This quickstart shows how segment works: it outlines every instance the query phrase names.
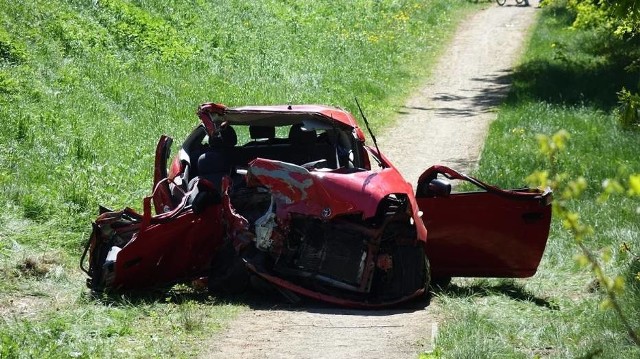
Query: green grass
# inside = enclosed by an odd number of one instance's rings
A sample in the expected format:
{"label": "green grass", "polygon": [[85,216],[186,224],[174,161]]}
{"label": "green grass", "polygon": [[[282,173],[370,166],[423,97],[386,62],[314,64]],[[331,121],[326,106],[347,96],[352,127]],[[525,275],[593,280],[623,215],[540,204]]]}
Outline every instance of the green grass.
{"label": "green grass", "polygon": [[[6,84],[0,98],[0,144],[2,203],[11,210],[37,223],[56,221],[54,228],[71,229],[74,234],[83,231],[99,203],[114,207],[139,206],[140,199],[150,191],[154,144],[163,132],[181,141],[197,122],[194,112],[200,103],[214,101],[232,105],[285,103],[325,103],[355,110],[353,98],[358,95],[375,127],[387,125],[395,107],[399,106],[412,88],[427,73],[428,65],[453,24],[465,2],[437,1],[318,3],[267,1],[254,3],[189,1],[102,1],[97,3],[66,0],[53,7],[47,1],[35,0],[1,5],[0,26],[7,36],[0,36],[4,57],[0,71]],[[69,241],[66,233],[55,234],[62,246],[80,245],[80,238]]]}
{"label": "green grass", "polygon": [[23,357],[79,357],[84,358],[107,357],[193,357],[204,347],[203,341],[219,329],[243,307],[237,305],[220,303],[210,298],[203,298],[187,294],[180,294],[178,299],[168,296],[166,301],[130,301],[124,298],[117,301],[103,302],[82,296],[72,300],[52,303],[45,297],[22,297],[14,302],[27,305],[42,305],[53,306],[50,310],[37,310],[27,316],[10,313],[3,318],[4,325],[0,326],[0,357],[6,358]]}
{"label": "green grass", "polygon": [[0,357],[193,357],[201,346],[193,343],[207,338],[243,305],[224,305],[197,292],[187,292],[182,300],[165,301],[163,296],[141,301],[98,302],[86,297],[83,274],[76,267],[99,203],[114,208],[129,206],[140,209],[142,198],[150,193],[155,143],[163,132],[180,142],[197,123],[196,107],[203,102],[221,102],[230,105],[292,103],[322,103],[354,110],[357,95],[375,129],[388,125],[411,91],[428,76],[430,66],[458,21],[481,6],[462,0],[350,1],[346,2],[308,1],[99,0],[23,1],[0,0],[0,177],[0,315]]}
{"label": "green grass", "polygon": [[[616,104],[615,92],[623,86],[630,88],[637,85],[638,73],[627,73],[623,70],[630,56],[602,50],[611,44],[604,34],[591,30],[570,30],[571,16],[562,9],[544,8],[522,63],[514,73],[514,85],[507,101],[499,110],[497,120],[492,124],[476,175],[486,181],[506,187],[518,187],[526,184],[525,178],[535,170],[549,168],[543,156],[538,154],[536,134],[552,134],[563,128],[572,134],[568,146],[558,159],[557,169],[573,178],[584,176],[588,184],[587,192],[569,205],[584,221],[594,227],[596,234],[587,240],[586,245],[597,253],[610,247],[614,258],[603,266],[609,275],[621,274],[626,279],[626,288],[621,300],[626,315],[636,330],[640,330],[640,281],[635,277],[640,268],[640,262],[617,249],[625,242],[636,255],[640,254],[640,224],[639,217],[640,199],[615,196],[602,204],[596,199],[605,178],[628,178],[629,174],[640,173],[638,132],[621,130],[614,115]],[[564,230],[558,221],[554,221],[547,248],[538,272],[533,278],[522,280],[499,280],[457,279],[451,288],[437,295],[435,302],[441,305],[442,314],[446,319],[431,357],[470,358],[557,358],[608,358],[639,357],[640,350],[631,343],[618,319],[611,310],[598,309],[605,293],[597,287],[589,270],[578,266],[574,258],[579,251],[571,235]]]}

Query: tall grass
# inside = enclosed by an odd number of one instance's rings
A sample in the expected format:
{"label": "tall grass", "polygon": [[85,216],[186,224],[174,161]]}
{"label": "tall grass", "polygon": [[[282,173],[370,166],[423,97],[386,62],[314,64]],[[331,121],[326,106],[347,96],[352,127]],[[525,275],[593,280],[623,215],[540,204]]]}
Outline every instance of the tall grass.
{"label": "tall grass", "polygon": [[[640,201],[636,198],[615,197],[604,203],[597,200],[605,178],[628,178],[629,174],[640,172],[638,133],[620,129],[614,116],[616,92],[639,74],[625,72],[623,64],[627,59],[617,55],[609,56],[596,49],[611,45],[602,34],[592,30],[577,31],[568,29],[572,18],[563,8],[544,8],[523,62],[514,73],[514,85],[507,102],[500,109],[497,120],[491,126],[477,175],[485,180],[506,187],[517,187],[526,184],[525,178],[537,169],[546,169],[549,165],[538,151],[535,135],[539,133],[550,135],[561,129],[567,130],[571,135],[567,148],[558,159],[557,170],[568,174],[569,178],[585,177],[589,186],[583,197],[572,203],[572,210],[578,212],[583,220],[594,227],[595,233],[585,244],[595,252],[611,250],[613,259],[604,266],[609,274],[623,274],[627,284],[622,300],[625,313],[635,328],[640,328],[640,281],[636,277],[640,264],[619,248],[624,242],[638,255],[640,247],[638,212]],[[629,340],[620,322],[613,312],[600,310],[599,306],[604,296],[588,269],[579,268],[574,258],[578,251],[572,236],[555,220],[541,265],[535,277],[525,280],[460,280],[448,291],[438,298],[444,312],[452,317],[442,329],[438,344],[438,352],[444,356],[457,358],[500,357],[528,358],[535,357],[595,357],[610,358],[637,357],[640,352]]]}
{"label": "tall grass", "polygon": [[[150,190],[154,143],[162,132],[181,140],[197,122],[194,113],[200,103],[212,101],[233,105],[288,103],[324,103],[353,109],[353,96],[358,96],[365,105],[375,126],[384,126],[416,80],[425,74],[430,60],[454,22],[453,13],[467,3],[459,1],[361,1],[343,2],[269,1],[249,2],[227,1],[60,1],[53,7],[48,1],[0,2],[1,55],[0,117],[4,125],[0,129],[1,203],[36,223],[55,221],[54,228],[83,232],[98,203],[114,206],[136,205]],[[80,237],[58,241],[58,245],[80,244]],[[42,242],[33,237],[34,246]]]}

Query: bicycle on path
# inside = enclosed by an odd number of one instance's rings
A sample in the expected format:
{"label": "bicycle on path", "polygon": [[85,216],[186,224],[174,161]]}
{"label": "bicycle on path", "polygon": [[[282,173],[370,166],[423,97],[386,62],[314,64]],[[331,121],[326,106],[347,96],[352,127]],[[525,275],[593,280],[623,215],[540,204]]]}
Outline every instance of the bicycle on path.
{"label": "bicycle on path", "polygon": [[[527,0],[515,0],[517,5],[522,5],[523,3],[527,6],[529,5],[529,1]],[[497,4],[501,6],[503,6],[506,2],[506,0],[496,0]]]}

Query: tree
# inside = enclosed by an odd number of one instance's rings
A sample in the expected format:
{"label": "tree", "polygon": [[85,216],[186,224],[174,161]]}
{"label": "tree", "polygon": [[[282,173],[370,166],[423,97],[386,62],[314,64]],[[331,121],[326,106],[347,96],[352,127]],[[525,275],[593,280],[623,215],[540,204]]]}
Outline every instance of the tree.
{"label": "tree", "polygon": [[[637,37],[640,32],[640,3],[636,0],[568,0],[566,4],[568,8],[576,13],[576,19],[574,23],[574,27],[603,27],[610,30],[617,36],[627,38],[632,38]],[[558,2],[563,0],[552,0],[552,2]]]}
{"label": "tree", "polygon": [[565,7],[576,15],[572,27],[577,29],[592,28],[611,39],[615,39],[615,46],[610,46],[608,41],[603,41],[601,52],[609,52],[617,57],[627,59],[626,69],[630,74],[638,76],[638,81],[634,87],[628,89],[623,87],[618,93],[618,98],[620,106],[617,112],[620,124],[625,128],[640,128],[640,0],[547,0],[542,3]]}

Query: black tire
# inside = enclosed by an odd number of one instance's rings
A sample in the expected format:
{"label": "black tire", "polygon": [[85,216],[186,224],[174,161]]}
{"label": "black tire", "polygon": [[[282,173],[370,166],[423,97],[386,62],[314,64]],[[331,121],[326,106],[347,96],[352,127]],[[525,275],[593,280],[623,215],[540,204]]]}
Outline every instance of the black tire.
{"label": "black tire", "polygon": [[516,0],[516,4],[520,5],[524,3],[526,1],[524,0]]}
{"label": "black tire", "polygon": [[243,260],[236,255],[235,251],[231,245],[227,245],[221,249],[212,262],[208,282],[208,290],[213,294],[229,294],[233,295],[242,293],[250,286],[250,278]]}
{"label": "black tire", "polygon": [[374,281],[371,292],[378,302],[393,301],[411,294],[420,289],[424,289],[424,298],[428,298],[430,278],[430,265],[428,260],[421,245],[417,246],[396,246],[391,252],[393,260],[394,266],[390,271],[383,271],[378,269],[374,276]]}
{"label": "black tire", "polygon": [[506,0],[496,0],[496,1],[499,6],[503,6],[506,2]]}

